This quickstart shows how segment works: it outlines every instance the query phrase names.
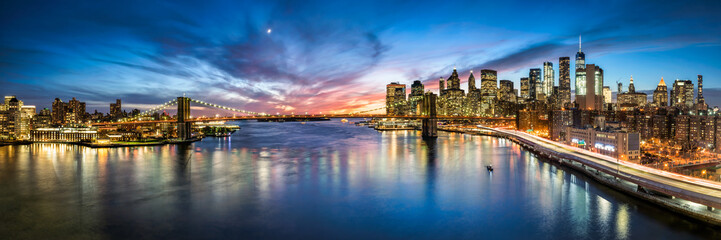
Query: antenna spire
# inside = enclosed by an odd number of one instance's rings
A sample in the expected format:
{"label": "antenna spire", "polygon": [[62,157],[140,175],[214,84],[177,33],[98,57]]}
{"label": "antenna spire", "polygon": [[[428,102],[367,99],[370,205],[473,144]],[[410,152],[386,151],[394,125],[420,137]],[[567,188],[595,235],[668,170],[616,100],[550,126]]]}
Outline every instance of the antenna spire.
{"label": "antenna spire", "polygon": [[581,52],[581,47],[582,39],[580,33],[579,35],[579,52]]}

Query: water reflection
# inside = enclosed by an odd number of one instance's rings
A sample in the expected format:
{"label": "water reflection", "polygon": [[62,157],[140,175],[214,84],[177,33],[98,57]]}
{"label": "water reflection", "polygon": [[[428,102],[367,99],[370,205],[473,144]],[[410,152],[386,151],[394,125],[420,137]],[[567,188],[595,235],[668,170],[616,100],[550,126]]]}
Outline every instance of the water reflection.
{"label": "water reflection", "polygon": [[[241,131],[228,138],[210,138],[189,145],[96,149],[58,144],[0,147],[0,217],[3,223],[0,234],[12,238],[99,238],[111,236],[122,238],[225,238],[233,236],[248,238],[467,238],[619,238],[718,238],[714,230],[600,186],[582,176],[541,160],[508,140],[441,132],[438,139],[425,140],[412,131],[379,133],[371,129],[333,122],[300,124],[243,122]],[[496,170],[491,174],[484,167],[492,163]],[[269,152],[269,156],[260,156],[263,151]]]}

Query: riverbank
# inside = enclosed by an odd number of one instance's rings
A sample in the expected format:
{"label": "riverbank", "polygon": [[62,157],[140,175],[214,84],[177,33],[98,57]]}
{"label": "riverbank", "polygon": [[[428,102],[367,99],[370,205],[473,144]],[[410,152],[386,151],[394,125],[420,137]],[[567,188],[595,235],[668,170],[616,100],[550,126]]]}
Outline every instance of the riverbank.
{"label": "riverbank", "polygon": [[190,143],[202,140],[202,138],[192,138],[185,140],[179,140],[171,139],[158,141],[146,142],[119,142],[103,144],[94,143],[80,142],[73,142],[69,144],[79,145],[94,148],[108,148],[127,147],[150,146],[155,146],[169,144],[177,144]]}
{"label": "riverbank", "polygon": [[453,132],[458,133],[496,137],[508,139],[522,146],[527,150],[535,154],[552,163],[571,168],[606,186],[626,194],[651,203],[678,214],[713,225],[718,228],[721,227],[721,216],[717,210],[707,207],[691,206],[688,201],[679,199],[662,193],[647,189],[641,186],[621,179],[617,177],[584,164],[573,160],[529,140],[521,139],[497,132],[487,131],[472,131],[453,129],[439,129],[439,131]]}
{"label": "riverbank", "polygon": [[4,142],[0,142],[0,147],[4,146],[15,145],[26,145],[34,143],[31,141],[14,141],[8,142],[2,141]]}

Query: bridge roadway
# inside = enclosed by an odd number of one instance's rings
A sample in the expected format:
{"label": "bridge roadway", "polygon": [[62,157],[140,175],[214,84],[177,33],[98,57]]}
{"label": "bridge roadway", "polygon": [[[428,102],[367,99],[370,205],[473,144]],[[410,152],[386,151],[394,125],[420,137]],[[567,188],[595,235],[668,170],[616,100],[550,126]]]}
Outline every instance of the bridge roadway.
{"label": "bridge roadway", "polygon": [[[211,118],[190,118],[185,121],[190,122],[217,121],[248,120],[266,120],[289,119],[307,119],[330,118],[388,118],[411,119],[424,119],[429,117],[427,116],[412,115],[396,116],[376,114],[328,114],[326,115],[265,115],[243,116],[209,117]],[[170,119],[168,120],[129,121],[127,122],[107,122],[91,123],[91,125],[96,126],[116,125],[137,124],[168,123],[174,123],[178,121],[174,119]],[[473,120],[507,120],[505,121],[515,120],[515,118],[501,117],[485,117],[463,116],[437,116],[436,119],[455,120],[460,120],[464,119]]]}
{"label": "bridge roadway", "polygon": [[479,126],[480,128],[512,136],[530,145],[534,145],[551,151],[556,155],[562,158],[574,161],[616,177],[636,184],[643,187],[679,198],[711,207],[716,208],[721,208],[721,183],[704,179],[696,178],[660,170],[629,162],[620,160],[607,156],[528,134],[516,131],[491,128]]}

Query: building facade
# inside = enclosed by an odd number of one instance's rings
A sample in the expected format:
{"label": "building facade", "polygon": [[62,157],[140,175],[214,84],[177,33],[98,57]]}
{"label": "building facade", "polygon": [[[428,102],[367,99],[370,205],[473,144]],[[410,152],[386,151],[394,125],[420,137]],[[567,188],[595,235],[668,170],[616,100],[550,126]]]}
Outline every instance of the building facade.
{"label": "building facade", "polygon": [[653,93],[653,98],[652,105],[656,107],[664,107],[668,106],[668,90],[663,78],[662,77],[659,83]]}
{"label": "building facade", "polygon": [[406,99],[406,84],[401,84],[397,82],[392,82],[386,86],[386,115],[403,115],[404,111],[403,110]]}
{"label": "building facade", "polygon": [[550,97],[553,93],[553,88],[555,84],[555,80],[553,67],[553,63],[551,62],[544,62],[543,65],[543,91],[546,97]]}
{"label": "building facade", "polygon": [[558,98],[560,99],[560,104],[565,108],[571,108],[571,91],[570,68],[570,57],[560,57],[559,60],[559,94]]}
{"label": "building facade", "polygon": [[683,109],[689,109],[693,107],[694,101],[694,92],[693,85],[692,81],[688,80],[680,80],[676,79],[674,83],[671,92],[671,106],[676,107]]}

